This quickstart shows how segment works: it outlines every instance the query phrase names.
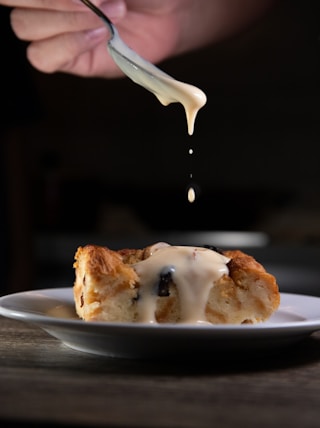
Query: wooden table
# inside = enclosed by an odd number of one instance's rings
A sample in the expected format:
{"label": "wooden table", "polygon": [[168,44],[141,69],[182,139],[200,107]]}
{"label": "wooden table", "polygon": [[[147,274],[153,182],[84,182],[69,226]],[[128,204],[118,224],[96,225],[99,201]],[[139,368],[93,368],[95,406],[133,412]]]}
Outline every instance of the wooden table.
{"label": "wooden table", "polygon": [[320,427],[320,332],[292,347],[272,356],[258,357],[252,354],[252,359],[241,360],[241,353],[232,355],[224,362],[183,361],[174,363],[135,361],[102,357],[75,351],[68,348],[39,328],[23,322],[0,317],[0,421],[10,426],[18,422],[22,427],[32,422],[32,426],[59,426],[159,428],[246,427],[298,427]]}

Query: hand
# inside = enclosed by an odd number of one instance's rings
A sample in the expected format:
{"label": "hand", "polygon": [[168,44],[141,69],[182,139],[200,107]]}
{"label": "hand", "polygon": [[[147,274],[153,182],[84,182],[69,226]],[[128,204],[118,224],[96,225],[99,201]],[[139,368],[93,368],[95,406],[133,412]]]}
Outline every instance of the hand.
{"label": "hand", "polygon": [[[217,42],[243,29],[262,14],[272,4],[273,0],[142,0],[95,0],[95,4],[100,7],[116,26],[122,39],[133,49],[150,62],[157,63],[165,59],[208,44]],[[12,28],[18,38],[30,42],[27,49],[27,56],[31,64],[40,71],[50,73],[59,71],[78,75],[111,78],[123,76],[107,52],[106,43],[110,35],[107,28],[97,16],[78,0],[0,0],[0,5],[12,6],[11,19]]]}

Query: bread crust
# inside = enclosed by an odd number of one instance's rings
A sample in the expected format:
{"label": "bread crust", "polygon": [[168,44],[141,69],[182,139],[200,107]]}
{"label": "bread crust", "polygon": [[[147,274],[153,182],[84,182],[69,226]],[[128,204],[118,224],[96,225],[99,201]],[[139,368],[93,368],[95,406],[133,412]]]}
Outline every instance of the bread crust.
{"label": "bread crust", "polygon": [[[138,320],[138,306],[140,279],[133,265],[147,259],[152,253],[153,245],[142,249],[123,249],[115,251],[105,247],[94,245],[87,245],[76,250],[74,266],[75,269],[74,298],[76,311],[79,317],[86,321],[133,322]],[[239,250],[228,250],[220,252],[231,260],[227,264],[229,273],[215,281],[210,291],[205,310],[206,319],[209,323],[218,324],[232,324],[255,323],[267,320],[278,307],[280,303],[279,287],[274,276],[266,271],[264,267],[251,256]],[[178,289],[172,280],[170,286],[170,293],[166,296],[157,296],[155,316],[156,322],[163,323],[176,323],[181,321],[181,312]]]}

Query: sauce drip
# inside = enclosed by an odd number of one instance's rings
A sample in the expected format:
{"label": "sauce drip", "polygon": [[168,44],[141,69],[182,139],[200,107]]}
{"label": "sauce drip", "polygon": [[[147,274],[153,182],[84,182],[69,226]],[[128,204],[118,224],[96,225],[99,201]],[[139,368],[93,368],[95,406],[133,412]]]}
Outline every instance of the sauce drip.
{"label": "sauce drip", "polygon": [[[193,203],[195,201],[196,197],[196,191],[193,185],[191,184],[188,186],[187,197],[189,203]],[[188,154],[190,155],[188,156],[192,156],[194,152],[192,148],[189,148]],[[191,179],[192,181],[193,177],[192,171],[189,175],[190,181]],[[191,159],[192,161],[192,158]]]}
{"label": "sauce drip", "polygon": [[196,197],[195,189],[191,186],[190,186],[188,190],[188,200],[191,204],[192,203],[195,201]]}
{"label": "sauce drip", "polygon": [[151,63],[145,60],[123,42],[115,28],[114,35],[108,42],[108,49],[110,54],[115,62],[124,73],[136,83],[153,93],[164,106],[177,102],[181,103],[185,110],[189,135],[193,134],[195,121],[198,111],[206,104],[207,98],[204,92],[195,86],[178,81],[167,74]]}
{"label": "sauce drip", "polygon": [[205,309],[210,291],[216,281],[222,276],[229,273],[227,265],[230,259],[215,251],[202,247],[174,246],[166,245],[155,249],[150,257],[133,265],[140,278],[139,297],[138,304],[139,322],[152,323],[156,323],[155,313],[158,296],[157,289],[160,279],[169,273],[178,290],[180,305],[181,323],[206,323]]}

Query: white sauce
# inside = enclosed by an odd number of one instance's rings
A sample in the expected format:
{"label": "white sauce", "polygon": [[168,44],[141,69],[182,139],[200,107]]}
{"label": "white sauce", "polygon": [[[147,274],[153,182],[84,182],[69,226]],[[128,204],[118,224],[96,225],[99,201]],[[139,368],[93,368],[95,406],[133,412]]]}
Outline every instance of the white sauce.
{"label": "white sauce", "polygon": [[123,42],[115,28],[114,31],[114,36],[108,43],[108,49],[110,54],[115,62],[124,73],[136,83],[142,86],[154,94],[162,104],[166,106],[171,103],[180,102],[184,107],[186,115],[189,135],[193,135],[195,120],[198,112],[206,103],[207,98],[203,91],[196,87],[176,80],[149,62],[145,60]]}
{"label": "white sauce", "polygon": [[193,187],[190,187],[188,190],[188,200],[191,204],[192,203],[195,201],[196,196],[195,191]]}
{"label": "white sauce", "polygon": [[172,276],[172,281],[176,284],[179,295],[181,315],[181,323],[206,323],[205,309],[209,293],[215,282],[222,276],[229,273],[227,265],[230,259],[212,250],[200,247],[180,246],[161,245],[152,252],[151,256],[144,260],[133,265],[140,278],[139,298],[138,302],[139,322],[152,323],[156,322],[155,314],[157,298],[157,287],[161,273],[170,271]]}
{"label": "white sauce", "polygon": [[58,305],[49,309],[46,313],[47,316],[59,318],[75,319],[79,319],[78,318],[77,314],[76,314],[73,306],[63,305]]}
{"label": "white sauce", "polygon": [[[196,197],[196,192],[194,186],[190,184],[188,188],[187,197],[189,203],[193,203],[195,201]],[[192,147],[191,149],[190,147],[188,152],[191,157],[193,154],[194,153]],[[191,172],[189,178],[191,179],[193,178],[193,174]]]}

